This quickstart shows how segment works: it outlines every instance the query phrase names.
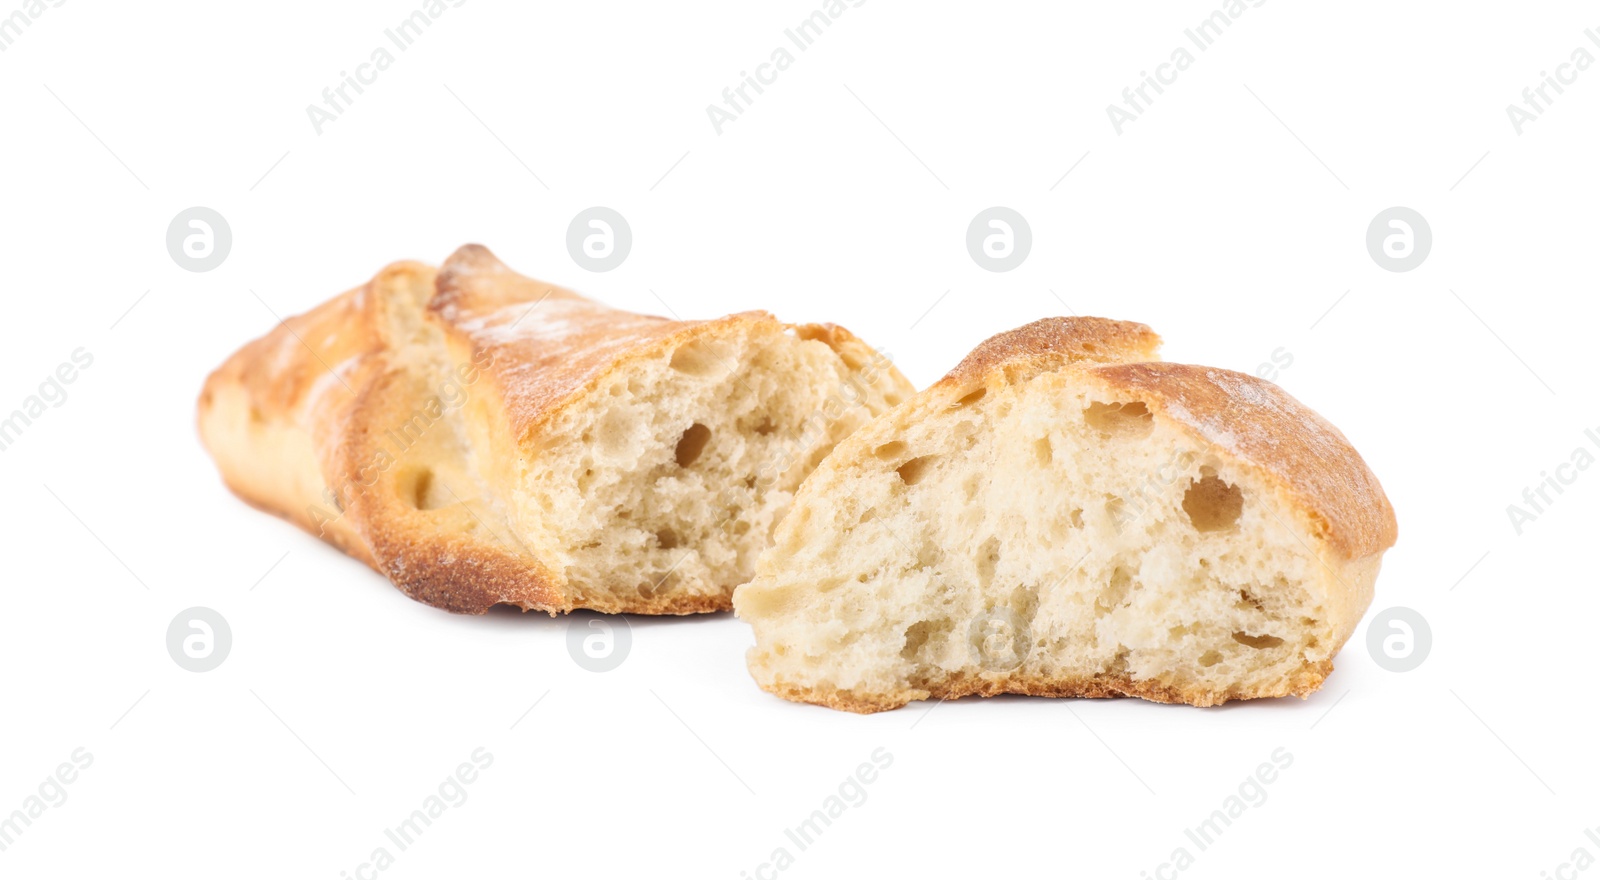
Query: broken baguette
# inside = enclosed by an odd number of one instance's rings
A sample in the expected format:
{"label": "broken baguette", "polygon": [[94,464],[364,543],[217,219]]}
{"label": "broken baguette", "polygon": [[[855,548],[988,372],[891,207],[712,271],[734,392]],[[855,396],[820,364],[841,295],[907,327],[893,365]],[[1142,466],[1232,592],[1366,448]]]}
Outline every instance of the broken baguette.
{"label": "broken baguette", "polygon": [[728,609],[732,588],[747,579],[800,480],[846,435],[914,390],[884,356],[835,325],[787,325],[760,311],[706,321],[679,321],[624,312],[512,272],[484,248],[469,244],[437,270],[419,263],[394,263],[366,284],[288,321],[237,352],[208,378],[199,402],[199,431],[229,487],[245,501],[292,521],[373,567],[413,598],[451,611],[481,613],[498,603],[554,613],[578,609],[649,614],[684,614]]}
{"label": "broken baguette", "polygon": [[807,478],[750,583],[735,591],[735,611],[755,629],[747,665],[761,687],[782,697],[860,712],[894,709],[910,701],[975,695],[1128,696],[1209,707],[1229,700],[1309,694],[1320,686],[1371,599],[1382,553],[1397,539],[1394,513],[1374,474],[1336,428],[1268,381],[1226,370],[1158,362],[1158,337],[1145,325],[1093,318],[1057,318],[1031,324],[985,341],[940,382],[850,436]]}

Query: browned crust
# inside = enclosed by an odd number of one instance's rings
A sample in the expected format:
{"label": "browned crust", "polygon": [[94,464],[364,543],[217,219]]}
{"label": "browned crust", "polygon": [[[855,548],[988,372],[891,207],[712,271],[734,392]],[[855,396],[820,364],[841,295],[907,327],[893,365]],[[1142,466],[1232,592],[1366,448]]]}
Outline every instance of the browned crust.
{"label": "browned crust", "polygon": [[439,271],[437,291],[426,308],[464,350],[485,351],[499,368],[492,371],[500,405],[515,441],[521,446],[540,433],[550,420],[588,393],[628,361],[655,357],[699,335],[735,335],[741,326],[763,323],[784,327],[766,311],[743,312],[713,320],[682,321],[621,311],[556,286],[516,274],[480,245],[466,245],[449,257]]}
{"label": "browned crust", "polygon": [[997,373],[1011,383],[1068,365],[1157,360],[1161,338],[1149,327],[1141,323],[1085,316],[1045,318],[993,336],[978,345],[937,384],[944,385],[964,385],[984,381]]}
{"label": "browned crust", "polygon": [[1395,513],[1377,478],[1338,428],[1274,384],[1258,377],[1223,369],[1168,363],[1130,363],[1095,367],[1088,371],[1123,399],[1134,398],[1191,430],[1213,445],[1260,472],[1306,517],[1309,532],[1347,560],[1383,552],[1396,542],[1398,535]]}
{"label": "browned crust", "polygon": [[1270,381],[1225,369],[1160,362],[1156,355],[1161,339],[1145,324],[1092,317],[1057,317],[1037,321],[987,339],[936,385],[952,392],[986,382],[1020,383],[1041,373],[1075,367],[1103,382],[1109,393],[1145,403],[1267,477],[1306,517],[1309,531],[1342,557],[1353,559],[1384,551],[1398,540],[1395,512],[1370,467],[1335,426]]}
{"label": "browned crust", "polygon": [[[608,376],[632,360],[655,357],[693,337],[741,335],[764,323],[778,333],[790,328],[764,312],[748,312],[710,321],[678,321],[623,312],[513,272],[480,245],[467,245],[452,255],[438,272],[419,262],[394,263],[362,286],[282,323],[269,334],[244,346],[208,377],[197,407],[200,433],[231,491],[254,506],[283,517],[378,570],[412,598],[450,611],[481,614],[497,603],[556,613],[580,608],[642,614],[691,614],[731,608],[731,583],[717,595],[661,594],[644,596],[606,584],[569,584],[550,562],[555,548],[531,547],[506,523],[505,502],[492,487],[442,508],[423,510],[405,496],[408,461],[414,457],[451,461],[468,459],[456,428],[429,427],[414,444],[395,451],[390,429],[407,423],[434,391],[437,366],[418,350],[465,352],[485,379],[471,393],[504,419],[504,447],[475,454],[531,455],[551,420],[578,402]],[[800,337],[822,339],[848,362],[869,348],[832,324],[792,327]]]}
{"label": "browned crust", "polygon": [[363,386],[344,418],[330,455],[329,471],[354,489],[344,497],[343,517],[351,522],[375,560],[373,566],[413,599],[455,612],[482,613],[497,603],[513,604],[526,609],[559,610],[567,604],[562,586],[533,553],[520,554],[500,544],[504,537],[482,520],[488,514],[469,507],[475,498],[447,508],[420,511],[402,496],[406,469],[412,458],[444,455],[428,434],[370,484],[362,476],[394,448],[387,429],[403,423],[427,390],[423,382],[409,371],[391,366],[381,354],[374,377]]}
{"label": "browned crust", "polygon": [[[582,398],[630,360],[654,358],[697,338],[733,336],[760,325],[793,332],[797,338],[822,342],[835,351],[852,371],[859,369],[874,356],[874,350],[836,323],[786,325],[764,310],[751,310],[709,320],[676,320],[618,310],[559,287],[516,274],[480,245],[466,245],[448,258],[438,272],[437,293],[426,306],[464,350],[485,352],[496,365],[509,365],[492,371],[502,408],[517,443],[526,444],[575,401]],[[536,332],[512,333],[518,327]]]}
{"label": "browned crust", "polygon": [[[304,314],[288,318],[264,336],[245,344],[207,377],[197,404],[197,422],[202,443],[210,451],[229,490],[253,506],[280,516],[371,566],[377,563],[351,523],[321,491],[339,482],[323,478],[328,465],[324,453],[336,439],[355,401],[355,391],[368,379],[372,357],[382,348],[382,341],[365,329],[376,322],[377,300],[369,294],[375,282],[344,292]],[[431,274],[433,270],[420,264],[396,263],[385,272]]]}
{"label": "browned crust", "polygon": [[1056,698],[1111,698],[1132,697],[1160,703],[1210,707],[1238,700],[1269,699],[1293,696],[1305,699],[1318,689],[1334,667],[1330,659],[1301,668],[1293,680],[1276,689],[1250,690],[1235,688],[1220,692],[1181,688],[1152,679],[1136,680],[1124,675],[1108,674],[1085,678],[1053,679],[1022,677],[984,678],[965,676],[930,684],[925,689],[888,694],[859,693],[830,686],[807,687],[780,681],[761,685],[768,692],[785,699],[861,714],[869,714],[897,709],[917,700],[948,700],[971,696],[988,697],[1008,695]]}

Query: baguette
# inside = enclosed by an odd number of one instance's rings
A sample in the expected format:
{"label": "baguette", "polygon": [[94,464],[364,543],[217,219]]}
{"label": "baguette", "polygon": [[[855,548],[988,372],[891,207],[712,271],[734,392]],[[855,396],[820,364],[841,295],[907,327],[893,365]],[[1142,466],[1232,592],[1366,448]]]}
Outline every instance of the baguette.
{"label": "baguette", "polygon": [[554,613],[582,609],[650,614],[684,614],[728,609],[733,586],[746,580],[799,482],[839,440],[915,390],[884,357],[837,325],[785,325],[765,312],[745,312],[709,321],[679,321],[624,312],[514,273],[482,246],[468,245],[439,268],[405,261],[241,348],[207,379],[198,403],[199,432],[227,484],[241,499],[298,525],[373,567],[414,599],[455,612],[481,613],[498,603]]}

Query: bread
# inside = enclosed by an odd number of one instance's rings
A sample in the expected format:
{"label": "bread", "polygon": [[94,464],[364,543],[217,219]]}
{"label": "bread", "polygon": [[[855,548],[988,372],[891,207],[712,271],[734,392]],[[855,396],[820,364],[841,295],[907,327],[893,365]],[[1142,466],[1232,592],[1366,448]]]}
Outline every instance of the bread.
{"label": "bread", "polygon": [[1226,370],[1157,362],[1158,337],[1145,325],[1094,318],[1055,318],[1003,333],[983,343],[942,380],[849,437],[806,479],[751,582],[735,591],[735,612],[755,630],[747,665],[761,687],[785,698],[859,712],[893,709],[914,700],[970,695],[1128,696],[1207,707],[1236,699],[1309,694],[1320,686],[1370,601],[1382,552],[1397,540],[1395,514],[1374,475],[1339,430],[1270,382]]}
{"label": "bread", "polygon": [[372,566],[413,598],[451,611],[481,613],[498,602],[553,613],[585,608],[608,612],[679,614],[727,609],[733,586],[746,580],[799,482],[838,440],[914,391],[885,357],[835,325],[787,325],[760,311],[705,321],[679,321],[624,312],[514,273],[482,247],[468,245],[438,269],[405,261],[243,347],[207,379],[199,401],[199,431],[229,487],[245,501],[290,520]]}

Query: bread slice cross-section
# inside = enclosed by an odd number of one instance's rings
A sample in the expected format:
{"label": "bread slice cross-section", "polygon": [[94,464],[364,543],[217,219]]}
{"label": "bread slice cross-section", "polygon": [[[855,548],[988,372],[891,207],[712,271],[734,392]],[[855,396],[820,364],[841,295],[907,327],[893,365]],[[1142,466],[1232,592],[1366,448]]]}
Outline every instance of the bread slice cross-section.
{"label": "bread slice cross-section", "polygon": [[403,262],[243,347],[208,378],[199,403],[199,429],[227,484],[244,500],[290,520],[371,565],[413,598],[454,611],[481,613],[498,602],[553,613],[578,609],[675,615],[727,609],[734,585],[746,580],[799,482],[841,438],[914,391],[886,357],[835,325],[787,325],[760,311],[705,321],[678,321],[621,311],[513,272],[481,246],[466,246],[438,268]]}
{"label": "bread slice cross-section", "polygon": [[1233,371],[1159,362],[1157,336],[1144,325],[1093,318],[1043,320],[989,339],[939,382],[850,436],[807,478],[750,583],[735,591],[735,611],[755,629],[747,664],[760,686],[785,698],[866,713],[895,708],[914,700],[1005,694],[1096,697],[1122,695],[1208,706],[1236,699],[1308,694],[1319,687],[1370,601],[1381,555],[1397,539],[1394,513],[1376,478],[1340,431],[1272,383]]}

